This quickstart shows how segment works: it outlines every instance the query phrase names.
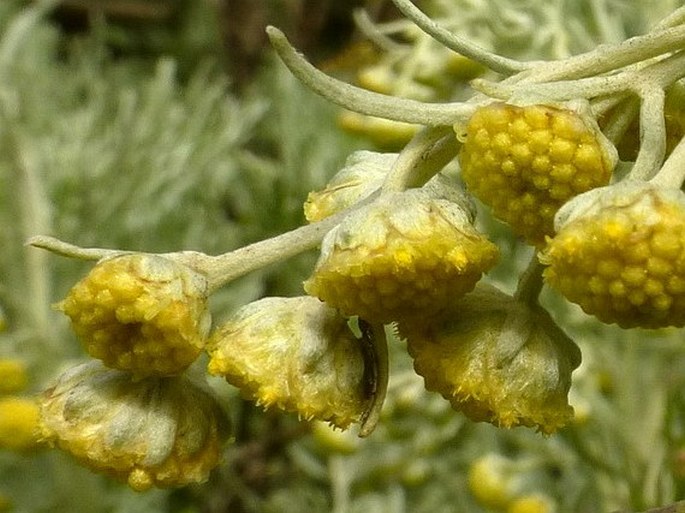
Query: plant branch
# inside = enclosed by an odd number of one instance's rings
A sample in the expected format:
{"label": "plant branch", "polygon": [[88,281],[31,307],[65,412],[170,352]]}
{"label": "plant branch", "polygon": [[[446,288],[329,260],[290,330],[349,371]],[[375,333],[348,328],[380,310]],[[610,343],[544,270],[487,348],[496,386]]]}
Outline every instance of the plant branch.
{"label": "plant branch", "polygon": [[292,47],[283,33],[275,27],[270,26],[266,29],[272,45],[283,62],[298,79],[315,93],[338,105],[358,113],[393,120],[432,126],[451,125],[459,120],[468,118],[476,107],[462,102],[444,103],[429,103],[372,92],[337,80],[325,74],[312,65]]}
{"label": "plant branch", "polygon": [[488,51],[464,38],[457,36],[440,26],[422,12],[409,0],[392,0],[398,9],[409,19],[425,32],[446,47],[461,55],[480,63],[493,71],[508,75],[531,68],[534,64],[515,60],[500,56]]}

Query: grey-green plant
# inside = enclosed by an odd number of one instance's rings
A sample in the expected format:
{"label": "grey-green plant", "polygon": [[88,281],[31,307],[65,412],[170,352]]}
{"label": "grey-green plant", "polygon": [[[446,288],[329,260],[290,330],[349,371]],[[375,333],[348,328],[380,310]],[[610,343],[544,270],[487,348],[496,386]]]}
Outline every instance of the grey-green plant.
{"label": "grey-green plant", "polygon": [[[27,7],[11,1],[0,7],[0,175],[1,269],[0,300],[8,327],[0,336],[0,355],[28,361],[32,393],[39,393],[65,368],[85,359],[63,316],[51,308],[86,271],[91,264],[55,257],[24,244],[31,236],[48,235],[71,243],[33,237],[33,244],[92,260],[125,252],[163,253],[206,270],[213,293],[210,305],[216,320],[262,296],[297,295],[317,256],[311,251],[278,266],[278,255],[254,263],[241,247],[290,255],[315,246],[324,235],[310,226],[296,232],[302,222],[301,205],[309,191],[320,188],[363,143],[335,129],[335,109],[301,87],[276,60],[245,97],[233,96],[211,58],[193,70],[186,82],[178,79],[174,59],[160,58],[152,71],[112,59],[97,38],[71,41],[61,56],[64,38],[46,19],[51,3]],[[516,497],[543,496],[551,511],[567,512],[649,508],[683,499],[683,366],[680,329],[626,330],[598,322],[547,288],[539,301],[580,347],[584,364],[575,372],[571,398],[577,420],[548,438],[521,428],[508,430],[469,421],[435,393],[427,392],[393,326],[368,336],[388,340],[390,369],[375,376],[377,384],[388,378],[386,401],[373,407],[375,433],[363,440],[316,422],[299,424],[294,414],[278,420],[238,399],[237,391],[216,377],[208,382],[239,429],[237,443],[226,448],[225,461],[206,485],[194,485],[183,492],[153,491],[138,494],[81,468],[59,451],[0,455],[0,493],[10,497],[17,511],[218,511],[239,505],[245,511],[477,511],[507,507],[481,500],[478,486],[499,485],[487,493]],[[421,186],[456,153],[450,121],[465,122],[487,96],[527,104],[552,97],[614,95],[646,65],[682,58],[683,3],[665,0],[648,5],[638,1],[552,2],[505,2],[495,1],[426,2],[424,9],[438,24],[421,28],[499,72],[524,78],[498,81],[492,73],[473,84],[479,91],[472,102],[461,101],[472,91],[461,82],[447,105],[418,103],[443,97],[422,86],[411,101],[377,96],[330,81],[310,70],[275,29],[270,32],[278,51],[298,76],[320,94],[362,112],[436,126],[408,143],[380,194]],[[412,84],[415,60],[446,56],[443,48],[406,21],[376,24],[359,14],[361,29],[387,51],[383,62],[399,67]],[[526,59],[560,59],[595,48],[598,43],[614,43],[612,56],[624,62],[597,72],[602,80],[556,82],[574,68],[552,64],[544,85],[525,78]],[[512,294],[533,253],[479,205],[477,223],[501,248],[500,264],[489,274],[489,282]],[[641,55],[630,76],[632,50],[619,42],[646,31],[673,11],[660,28],[671,29],[670,46]],[[660,168],[665,155],[643,135],[644,151],[633,169],[635,178],[646,178]],[[646,80],[641,117],[654,122],[659,103]],[[229,258],[195,262],[180,249],[211,255],[228,252]],[[671,84],[683,77],[679,67],[655,66]],[[669,179],[680,176],[682,165],[672,158],[664,164]],[[243,471],[256,453],[259,474],[250,482]],[[635,116],[635,107],[619,100],[596,103],[605,108],[619,105]],[[474,480],[480,462],[493,483]],[[409,42],[391,39],[411,29]],[[607,66],[596,51],[591,66]],[[224,287],[224,274],[240,277]],[[409,11],[411,3],[397,0],[397,5]],[[327,232],[341,218],[323,224]],[[428,165],[416,164],[425,155]]]}

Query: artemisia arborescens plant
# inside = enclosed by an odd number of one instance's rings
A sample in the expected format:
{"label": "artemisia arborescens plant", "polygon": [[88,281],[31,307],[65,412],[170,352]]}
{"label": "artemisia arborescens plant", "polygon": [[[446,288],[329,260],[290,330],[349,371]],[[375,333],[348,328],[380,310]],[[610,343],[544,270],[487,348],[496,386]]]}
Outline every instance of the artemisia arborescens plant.
{"label": "artemisia arborescens plant", "polygon": [[[429,102],[368,90],[339,81],[313,67],[274,26],[267,29],[273,47],[290,71],[313,91],[352,112],[421,127],[398,153],[356,152],[323,190],[312,192],[304,205],[308,225],[218,256],[186,251],[155,255],[112,249],[81,248],[46,236],[33,237],[29,244],[69,257],[95,261],[92,271],[59,304],[90,356],[102,361],[68,371],[42,397],[43,436],[89,466],[125,480],[135,488],[181,485],[206,478],[229,429],[212,396],[194,386],[185,369],[205,350],[209,355],[209,373],[223,377],[260,405],[296,412],[304,419],[321,419],[343,429],[358,422],[360,436],[370,435],[379,419],[388,380],[388,352],[384,326],[395,325],[428,389],[442,394],[455,409],[475,421],[485,421],[504,428],[526,426],[550,435],[573,419],[568,397],[572,374],[581,362],[580,350],[537,301],[544,283],[600,321],[631,329],[685,326],[685,148],[682,100],[685,95],[685,8],[680,8],[644,34],[567,58],[547,61],[518,61],[489,52],[428,18],[408,0],[393,0],[399,11],[452,54],[487,75],[471,80],[470,96],[462,101]],[[213,293],[242,275],[319,246],[322,252],[298,298],[264,298],[242,307],[223,325],[212,326],[206,303]],[[532,246],[534,257],[513,295],[481,280],[501,258],[499,249],[475,222],[478,202],[511,229],[519,244]],[[165,427],[161,433],[148,423],[157,418]],[[142,420],[132,414],[135,408],[150,414]],[[189,414],[204,416],[203,422],[189,422]],[[451,162],[459,173],[444,171]]]}

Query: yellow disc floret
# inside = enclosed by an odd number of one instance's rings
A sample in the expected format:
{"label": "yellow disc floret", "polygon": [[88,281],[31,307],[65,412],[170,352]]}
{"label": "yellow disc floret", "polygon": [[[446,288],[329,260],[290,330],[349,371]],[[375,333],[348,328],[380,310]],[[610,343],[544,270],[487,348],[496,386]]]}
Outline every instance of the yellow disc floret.
{"label": "yellow disc floret", "polygon": [[155,255],[132,254],[101,261],[87,276],[73,287],[67,296],[58,306],[71,319],[73,329],[90,355],[101,360],[108,366],[142,375],[171,375],[183,371],[201,353],[210,325],[210,316],[207,309],[207,282],[203,277],[185,266]]}
{"label": "yellow disc floret", "polygon": [[473,194],[492,209],[494,216],[508,223],[514,232],[533,245],[542,246],[546,236],[553,234],[553,218],[558,208],[575,195],[608,183],[616,158],[614,149],[601,133],[596,123],[590,116],[566,108],[538,105],[521,107],[502,103],[494,103],[476,110],[466,128],[466,138],[459,157],[464,182]]}
{"label": "yellow disc floret", "polygon": [[685,194],[679,190],[663,190],[646,183],[623,183],[605,190],[592,205],[582,207],[581,215],[571,215],[559,228],[559,232],[549,243],[540,260],[548,266],[544,272],[545,280],[571,301],[580,305],[586,313],[592,314],[605,323],[615,323],[625,328],[637,327],[654,328],[685,325]]}
{"label": "yellow disc floret", "polygon": [[349,215],[344,222],[326,236],[323,243],[321,256],[313,274],[305,284],[305,290],[348,315],[357,315],[369,321],[385,323],[408,316],[421,316],[437,312],[452,299],[470,291],[485,271],[495,264],[498,254],[498,249],[473,227],[468,216],[460,206],[447,200],[431,198],[424,190],[411,190],[400,193],[388,193],[374,203]]}

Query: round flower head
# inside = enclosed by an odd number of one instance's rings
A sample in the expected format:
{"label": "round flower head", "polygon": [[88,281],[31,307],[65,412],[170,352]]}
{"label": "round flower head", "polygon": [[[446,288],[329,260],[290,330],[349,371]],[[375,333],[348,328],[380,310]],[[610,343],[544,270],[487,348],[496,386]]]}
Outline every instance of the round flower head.
{"label": "round flower head", "polygon": [[160,256],[145,254],[130,254],[100,261],[85,278],[75,285],[58,307],[71,319],[73,328],[89,355],[102,360],[109,367],[135,372],[137,376],[154,375],[173,375],[181,372],[194,361],[203,349],[211,322],[207,304],[208,287],[204,277],[185,266]]}
{"label": "round flower head", "polygon": [[558,212],[557,223],[558,233],[548,244],[540,259],[547,267],[543,273],[546,281],[571,301],[580,305],[586,313],[592,314],[604,323],[615,323],[624,328],[638,327],[651,328],[685,325],[685,194],[677,189],[662,189],[648,183],[630,181],[597,190],[577,198]]}
{"label": "round flower head", "polygon": [[385,194],[375,202],[352,213],[324,238],[320,257],[313,274],[305,283],[305,290],[348,315],[357,315],[370,322],[387,323],[411,315],[421,316],[438,311],[451,299],[469,292],[484,273],[497,261],[498,249],[473,227],[471,214],[468,208],[445,197],[450,193],[437,193],[439,184],[429,182],[425,188]]}
{"label": "round flower head", "polygon": [[494,216],[508,223],[514,232],[531,244],[538,246],[544,245],[545,236],[553,234],[553,219],[556,212],[570,198],[589,189],[607,184],[616,161],[616,151],[599,130],[596,122],[589,114],[563,107],[536,105],[522,107],[501,103],[493,103],[477,110],[471,118],[466,128],[466,138],[459,156],[463,180],[476,197],[492,208]]}
{"label": "round flower head", "polygon": [[0,449],[8,449],[18,451],[22,451],[36,448],[39,444],[39,409],[37,401],[31,398],[9,396],[0,398]]}
{"label": "round flower head", "polygon": [[267,407],[276,406],[284,410],[297,412],[302,418],[323,420],[343,429],[353,422],[359,421],[367,406],[364,375],[364,357],[362,345],[352,334],[346,320],[334,309],[309,296],[290,298],[265,298],[243,306],[224,324],[213,333],[208,343],[208,351],[211,358],[208,369],[211,374],[223,376],[228,382],[240,388],[245,396]]}
{"label": "round flower head", "polygon": [[90,468],[127,482],[133,489],[140,491],[153,487],[175,487],[205,481],[211,471],[220,461],[222,445],[228,436],[228,421],[215,399],[184,377],[150,377],[133,381],[130,373],[103,367],[101,362],[94,361],[69,370],[58,379],[55,385],[44,392],[41,403],[41,420],[44,439],[70,453],[82,463]]}
{"label": "round flower head", "polygon": [[331,179],[323,190],[310,193],[304,205],[305,218],[310,222],[319,221],[356,203],[380,187],[398,155],[394,153],[378,153],[367,151],[357,151],[348,157],[343,168]]}
{"label": "round flower head", "polygon": [[580,350],[558,327],[542,308],[526,305],[490,286],[480,284],[474,291],[453,304],[449,312],[432,323],[399,323],[399,332],[406,339],[416,372],[423,377],[428,390],[438,392],[451,402],[454,409],[461,411],[474,421],[486,421],[502,427],[529,426],[545,433],[552,433],[572,419],[573,411],[567,398],[571,382],[571,373],[580,363]]}

